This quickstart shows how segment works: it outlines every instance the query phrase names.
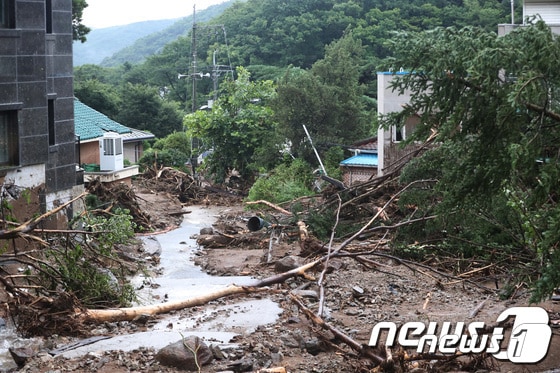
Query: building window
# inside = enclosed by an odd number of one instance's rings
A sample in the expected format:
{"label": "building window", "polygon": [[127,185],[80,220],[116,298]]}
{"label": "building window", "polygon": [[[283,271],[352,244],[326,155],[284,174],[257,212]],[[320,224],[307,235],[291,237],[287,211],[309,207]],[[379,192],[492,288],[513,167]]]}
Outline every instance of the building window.
{"label": "building window", "polygon": [[52,4],[52,0],[46,0],[46,33],[50,35],[53,31],[52,26],[53,28],[53,19]]}
{"label": "building window", "polygon": [[392,127],[393,142],[398,142],[406,140],[411,136],[419,122],[420,122],[420,118],[417,116],[408,117],[402,127]]}
{"label": "building window", "polygon": [[49,145],[52,146],[56,144],[56,137],[55,116],[55,101],[53,100],[48,100],[48,133]]}
{"label": "building window", "polygon": [[107,139],[103,139],[103,145],[104,153],[103,155],[107,156],[120,155],[123,153],[122,138],[105,138]]}
{"label": "building window", "polygon": [[13,6],[14,0],[0,0],[0,28],[14,28],[14,19]]}
{"label": "building window", "polygon": [[17,116],[15,111],[0,111],[0,167],[5,166],[13,166],[19,164],[18,153],[18,139]]}

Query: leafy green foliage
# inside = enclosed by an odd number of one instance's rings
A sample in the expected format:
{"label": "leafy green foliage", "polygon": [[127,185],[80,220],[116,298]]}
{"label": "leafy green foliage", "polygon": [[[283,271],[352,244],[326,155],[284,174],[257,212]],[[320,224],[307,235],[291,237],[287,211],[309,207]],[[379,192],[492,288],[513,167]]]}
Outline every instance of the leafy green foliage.
{"label": "leafy green foliage", "polygon": [[369,126],[370,118],[361,99],[364,88],[359,84],[360,70],[363,54],[361,42],[353,37],[352,33],[348,33],[341,39],[327,46],[324,59],[317,61],[310,71],[291,69],[279,83],[277,97],[273,104],[281,133],[287,138],[294,156],[301,157],[310,163],[317,163],[314,152],[309,143],[302,125],[306,126],[321,154],[333,144],[349,144],[368,135],[373,128]]}
{"label": "leafy green foliage", "polygon": [[[382,1],[378,0],[366,2],[325,0],[292,0],[280,2],[273,0],[250,0],[245,2],[225,2],[197,13],[197,72],[212,73],[213,55],[220,66],[247,66],[253,81],[281,81],[279,105],[274,107],[283,130],[273,133],[277,143],[283,143],[286,137],[294,148],[294,152],[312,163],[313,153],[304,138],[301,124],[306,124],[316,142],[325,147],[361,137],[373,129],[367,126],[375,120],[375,81],[380,59],[390,54],[385,41],[396,31],[416,31],[441,26],[474,24],[493,31],[497,23],[506,22],[509,11],[509,1],[471,0],[465,3],[449,0]],[[89,66],[77,67],[75,82],[82,101],[127,126],[150,131],[160,138],[181,129],[176,117],[204,104],[215,93],[212,79],[196,80],[197,95],[193,95],[193,79],[177,79],[177,73],[189,74],[192,64],[192,17],[186,17],[164,31],[145,38],[107,63],[114,68],[95,71]],[[112,95],[103,87],[83,83],[88,79],[112,85],[120,98],[109,105]],[[230,74],[221,73],[217,81],[220,90],[225,79]],[[257,149],[262,158],[277,151],[264,152]],[[282,78],[287,67],[294,67],[286,77]],[[265,164],[274,166],[274,159],[266,159]],[[154,95],[159,95],[161,107],[155,101]],[[86,90],[102,92],[91,94],[91,101]],[[301,70],[309,75],[300,75]]]}
{"label": "leafy green foliage", "polygon": [[121,92],[122,102],[122,106],[118,112],[115,120],[120,123],[135,128],[152,132],[158,138],[164,137],[172,132],[181,130],[181,117],[177,103],[166,101],[161,99],[158,92],[151,86],[128,83],[123,86]]}
{"label": "leafy green foliage", "polygon": [[341,147],[335,146],[330,148],[325,153],[323,162],[329,176],[338,180],[342,180],[342,171],[340,167],[340,162],[344,160],[345,156],[344,155],[344,151]]}
{"label": "leafy green foliage", "polygon": [[153,149],[158,150],[174,149],[183,153],[186,155],[190,154],[191,150],[191,140],[188,136],[186,132],[180,131],[178,132],[174,132],[168,135],[164,138],[156,140],[152,147]]}
{"label": "leafy green foliage", "polygon": [[261,200],[265,200],[274,203],[280,203],[290,201],[303,196],[313,195],[311,188],[312,182],[312,170],[309,165],[300,159],[295,159],[289,164],[283,163],[276,167],[269,175],[259,177],[255,182],[249,191],[248,200],[252,201]]}
{"label": "leafy green foliage", "polygon": [[273,119],[273,113],[267,103],[275,94],[274,85],[272,81],[251,82],[248,71],[239,67],[237,80],[228,81],[222,85],[222,92],[210,111],[198,111],[185,117],[184,124],[187,132],[195,138],[202,139],[213,152],[208,161],[210,173],[216,181],[221,182],[227,174],[228,170],[235,169],[245,178],[250,178],[253,172],[259,169],[259,160],[254,155],[260,152],[262,154],[265,150],[280,156],[279,151],[270,145],[274,137],[276,124]]}
{"label": "leafy green foliage", "polygon": [[54,262],[55,266],[44,265],[41,272],[46,282],[50,282],[52,290],[61,284],[65,291],[73,293],[85,307],[109,307],[128,305],[135,300],[135,295],[131,285],[127,284],[124,273],[107,267],[107,262],[113,262],[116,258],[115,245],[128,242],[134,235],[134,224],[131,217],[126,210],[117,210],[109,217],[104,217],[89,215],[83,217],[82,224],[92,233],[91,237],[93,241],[78,242],[70,241],[63,247],[54,246],[46,252],[46,258]]}
{"label": "leafy green foliage", "polygon": [[76,97],[83,103],[98,111],[103,113],[109,117],[116,117],[122,104],[121,98],[117,90],[112,85],[100,82],[99,80],[95,80],[87,80],[77,83],[74,88]]}
{"label": "leafy green foliage", "polygon": [[155,165],[159,168],[164,167],[171,167],[187,172],[186,164],[190,161],[190,157],[181,151],[174,148],[167,148],[160,150],[152,148],[145,151],[139,161],[139,165],[144,169],[152,167]]}
{"label": "leafy green foliage", "polygon": [[403,34],[395,39],[395,59],[390,62],[396,66],[403,66],[413,72],[396,80],[395,87],[398,91],[411,90],[411,103],[398,115],[386,118],[387,122],[398,125],[402,119],[421,112],[421,122],[410,141],[425,139],[432,131],[437,131],[438,149],[426,153],[422,160],[409,165],[403,174],[403,182],[430,176],[438,179],[437,185],[430,190],[416,190],[408,198],[419,206],[419,211],[437,213],[440,218],[430,222],[431,228],[424,237],[439,240],[440,245],[452,245],[464,255],[481,255],[487,258],[509,255],[525,264],[518,266],[519,275],[535,279],[534,300],[542,299],[560,284],[560,278],[551,272],[560,267],[560,256],[556,251],[559,237],[557,231],[560,216],[557,191],[559,186],[560,165],[559,161],[560,111],[557,88],[560,84],[560,73],[556,67],[560,52],[560,42],[543,22],[520,28],[502,37],[475,27],[457,28],[439,28],[428,32]]}
{"label": "leafy green foliage", "polygon": [[82,24],[83,11],[88,5],[86,0],[72,0],[72,22],[73,40],[82,42],[83,43],[87,40],[86,35],[90,32],[90,28]]}

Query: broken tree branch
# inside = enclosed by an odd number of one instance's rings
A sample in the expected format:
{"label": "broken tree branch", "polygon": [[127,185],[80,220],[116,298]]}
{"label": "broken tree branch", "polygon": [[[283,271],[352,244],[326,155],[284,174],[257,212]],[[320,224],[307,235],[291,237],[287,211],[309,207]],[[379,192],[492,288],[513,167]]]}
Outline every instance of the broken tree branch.
{"label": "broken tree branch", "polygon": [[320,275],[318,282],[319,290],[320,290],[319,295],[320,295],[319,302],[319,306],[317,314],[319,317],[323,317],[325,297],[324,283],[326,272],[327,274],[329,260],[336,231],[336,227],[338,226],[342,201],[339,195],[337,195],[339,203],[338,208],[336,214],[336,219],[332,230],[330,239],[328,247],[327,257],[325,261],[323,270]]}
{"label": "broken tree branch", "polygon": [[89,193],[85,192],[78,196],[54,209],[47,212],[37,217],[31,219],[27,221],[12,229],[4,230],[0,230],[0,239],[10,239],[15,238],[28,233],[34,230],[36,226],[51,216],[54,215],[68,206],[77,200],[83,197]]}
{"label": "broken tree branch", "polygon": [[313,313],[310,309],[305,306],[299,298],[292,294],[290,294],[290,298],[305,315],[316,325],[331,332],[336,337],[361,355],[370,359],[377,364],[385,363],[385,359],[374,352],[373,349],[366,345],[359,343],[333,326],[324,321],[323,319]]}
{"label": "broken tree branch", "polygon": [[284,214],[288,215],[292,215],[292,213],[291,212],[286,210],[279,206],[270,202],[263,200],[257,200],[259,201],[254,201],[244,202],[248,205],[251,205],[262,204],[266,205]]}

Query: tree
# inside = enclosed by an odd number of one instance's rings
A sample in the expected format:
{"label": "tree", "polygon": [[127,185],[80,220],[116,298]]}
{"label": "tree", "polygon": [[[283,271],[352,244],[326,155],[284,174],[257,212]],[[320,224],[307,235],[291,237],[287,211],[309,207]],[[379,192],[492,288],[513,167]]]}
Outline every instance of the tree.
{"label": "tree", "polygon": [[557,68],[560,51],[560,41],[541,20],[531,26],[519,28],[502,37],[475,27],[457,28],[440,28],[427,32],[402,34],[394,40],[395,58],[390,62],[395,66],[409,68],[411,73],[396,79],[394,86],[399,91],[412,90],[411,103],[399,114],[385,118],[385,124],[399,125],[403,119],[415,114],[421,115],[421,121],[410,141],[423,140],[436,130],[439,146],[411,164],[402,174],[406,182],[416,179],[438,178],[437,186],[427,194],[425,188],[415,191],[425,197],[414,199],[421,212],[436,211],[441,218],[426,230],[440,247],[462,248],[463,252],[495,258],[504,254],[512,256],[521,262],[518,275],[539,280],[534,283],[534,301],[546,297],[560,284],[560,229],[560,209],[558,192],[560,185],[560,111],[559,102],[560,72]]}
{"label": "tree", "polygon": [[117,90],[112,85],[106,84],[94,79],[84,81],[76,82],[74,89],[74,94],[80,101],[94,109],[112,118],[116,117],[121,107],[121,100]]}
{"label": "tree", "polygon": [[77,41],[81,41],[83,43],[87,40],[86,36],[91,30],[86,26],[82,24],[83,11],[88,5],[86,0],[72,0],[72,22],[73,36],[73,40]]}
{"label": "tree", "polygon": [[229,169],[236,169],[244,177],[250,179],[253,172],[266,165],[266,161],[262,159],[257,159],[255,155],[267,153],[279,159],[281,142],[275,141],[276,124],[273,119],[273,113],[267,102],[275,96],[275,87],[272,81],[250,82],[250,75],[246,69],[239,67],[237,71],[238,76],[236,80],[227,81],[223,84],[218,98],[210,111],[197,111],[186,116],[184,120],[185,127],[192,136],[203,140],[207,147],[214,149],[209,161],[210,172],[218,182],[223,181]]}
{"label": "tree", "polygon": [[150,131],[158,138],[162,138],[175,131],[181,130],[182,122],[180,110],[178,104],[164,100],[159,96],[159,92],[156,88],[144,85],[126,83],[121,89],[122,104],[118,113],[116,120],[124,125],[134,128]]}
{"label": "tree", "polygon": [[366,136],[373,126],[369,127],[371,122],[363,97],[364,88],[359,82],[362,64],[363,49],[360,41],[355,39],[351,33],[347,33],[344,37],[326,47],[324,58],[316,62],[310,70],[291,69],[279,83],[277,99],[273,102],[281,133],[289,140],[294,155],[303,158],[311,164],[318,163],[309,145],[302,125],[305,125],[322,151],[335,144],[348,144]]}

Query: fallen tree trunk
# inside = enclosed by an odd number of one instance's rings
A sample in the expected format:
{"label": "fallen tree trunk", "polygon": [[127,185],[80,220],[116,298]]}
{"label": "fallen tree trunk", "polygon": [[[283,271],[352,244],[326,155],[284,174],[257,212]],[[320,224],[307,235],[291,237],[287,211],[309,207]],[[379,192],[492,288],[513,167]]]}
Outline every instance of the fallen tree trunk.
{"label": "fallen tree trunk", "polygon": [[88,309],[84,311],[79,311],[78,317],[88,322],[104,322],[131,321],[143,315],[155,315],[206,304],[211,301],[227,296],[241,294],[247,294],[260,291],[269,290],[264,288],[248,287],[232,285],[225,288],[193,298],[180,301],[170,302],[154,305],[114,309]]}

